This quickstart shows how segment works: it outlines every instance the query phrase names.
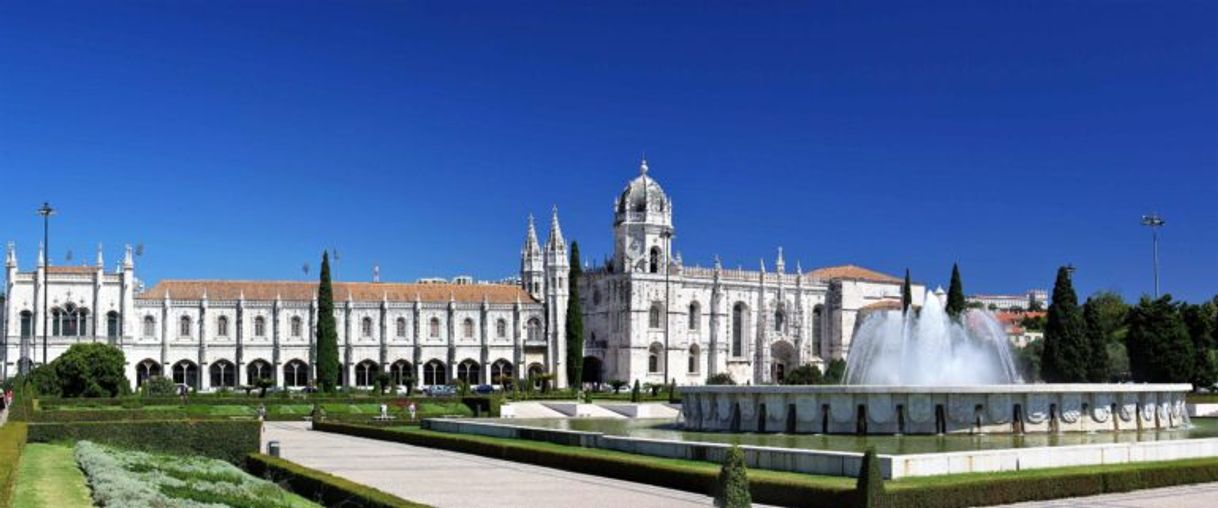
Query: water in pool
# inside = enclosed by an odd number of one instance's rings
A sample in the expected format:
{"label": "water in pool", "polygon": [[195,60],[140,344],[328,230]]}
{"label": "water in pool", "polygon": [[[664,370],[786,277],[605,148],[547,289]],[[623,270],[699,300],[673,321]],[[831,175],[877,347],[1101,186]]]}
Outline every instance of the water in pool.
{"label": "water in pool", "polygon": [[538,419],[504,419],[498,421],[510,425],[592,432],[642,438],[739,444],[747,445],[842,451],[862,451],[869,446],[875,446],[878,453],[891,455],[1030,447],[1173,440],[1218,437],[1218,418],[1194,418],[1190,429],[1167,431],[1132,431],[1097,433],[958,435],[883,435],[855,436],[851,435],[726,433],[684,431],[671,419],[554,418],[553,418]]}

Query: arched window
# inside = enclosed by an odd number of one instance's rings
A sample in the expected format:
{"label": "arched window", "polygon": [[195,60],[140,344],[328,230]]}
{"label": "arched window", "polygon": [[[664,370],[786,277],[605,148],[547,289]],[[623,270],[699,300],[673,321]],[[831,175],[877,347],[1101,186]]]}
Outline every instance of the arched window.
{"label": "arched window", "polygon": [[661,253],[658,246],[656,247],[652,247],[650,251],[649,262],[649,272],[654,274],[655,273],[659,273],[660,264],[661,260]]}
{"label": "arched window", "polygon": [[183,316],[180,318],[179,329],[179,335],[182,337],[191,337],[191,318],[188,316]]}
{"label": "arched window", "polygon": [[694,374],[700,372],[700,350],[699,346],[695,344],[690,347],[688,357],[688,367],[687,369],[688,373]]}
{"label": "arched window", "polygon": [[648,323],[650,328],[657,329],[661,327],[661,309],[659,303],[653,303],[649,311]]}
{"label": "arched window", "polygon": [[532,341],[542,341],[543,340],[540,321],[536,318],[531,318],[527,323],[527,340]]}
{"label": "arched window", "polygon": [[20,315],[20,336],[23,337],[28,338],[33,336],[33,322],[32,313],[29,311],[22,311]]}
{"label": "arched window", "polygon": [[648,373],[660,373],[660,356],[662,353],[662,346],[658,343],[654,343],[649,347],[648,358]]}
{"label": "arched window", "polygon": [[113,339],[118,338],[120,334],[119,325],[119,314],[114,311],[109,311],[106,316],[107,322],[106,320],[107,337]]}
{"label": "arched window", "polygon": [[731,356],[740,356],[742,353],[742,347],[744,339],[745,317],[746,310],[744,303],[737,303],[733,306],[732,317],[732,331]]}
{"label": "arched window", "polygon": [[402,338],[406,337],[407,322],[405,318],[400,317],[395,320],[395,333],[397,337]]}
{"label": "arched window", "polygon": [[503,385],[509,382],[513,379],[513,367],[512,363],[504,359],[499,359],[494,362],[491,367],[491,377],[490,381],[493,383]]}
{"label": "arched window", "polygon": [[816,305],[813,310],[812,331],[812,336],[813,356],[823,356],[821,351],[822,347],[823,309],[823,305]]}
{"label": "arched window", "polygon": [[229,336],[229,319],[225,316],[219,316],[217,319],[217,330],[216,334],[218,337]]}
{"label": "arched window", "polygon": [[373,320],[369,317],[364,317],[361,321],[361,335],[364,337],[371,337],[373,333]]}
{"label": "arched window", "polygon": [[429,336],[432,338],[440,338],[440,319],[432,317],[429,322]]}
{"label": "arched window", "polygon": [[290,333],[292,337],[300,337],[302,333],[302,319],[297,316],[293,316],[290,321]]}
{"label": "arched window", "polygon": [[146,337],[151,338],[155,336],[156,322],[154,316],[145,316],[143,320],[143,336]]}
{"label": "arched window", "polygon": [[400,360],[392,363],[390,370],[391,381],[394,386],[414,386],[414,372],[413,367],[410,362],[404,360]]}
{"label": "arched window", "polygon": [[173,381],[175,384],[184,385],[191,387],[198,388],[198,381],[199,369],[194,363],[187,360],[183,360],[173,365]]}
{"label": "arched window", "polygon": [[309,367],[302,361],[297,359],[293,359],[286,364],[283,369],[284,379],[284,386],[290,388],[305,387],[308,383],[308,375]]}
{"label": "arched window", "polygon": [[236,368],[232,363],[226,360],[219,360],[211,364],[209,369],[210,375],[210,384],[212,388],[235,388],[236,384]]}
{"label": "arched window", "polygon": [[269,363],[264,360],[258,359],[247,365],[247,378],[248,384],[253,385],[260,379],[273,379],[272,369]]}
{"label": "arched window", "polygon": [[424,385],[432,386],[437,385],[443,385],[447,384],[444,364],[438,360],[431,360],[424,365]]}
{"label": "arched window", "polygon": [[774,330],[781,333],[785,331],[785,312],[781,310],[775,311],[774,322]]}
{"label": "arched window", "polygon": [[84,336],[88,335],[88,311],[82,308],[78,308],[69,302],[64,309],[55,308],[51,310],[51,316],[52,322],[51,331],[51,335],[70,337]]}
{"label": "arched window", "polygon": [[478,363],[471,359],[467,359],[458,364],[457,370],[457,378],[473,386],[480,384],[480,367]]}
{"label": "arched window", "polygon": [[474,336],[474,332],[475,326],[473,320],[467,317],[463,322],[462,328],[463,330],[463,336],[468,339],[472,339]]}
{"label": "arched window", "polygon": [[355,386],[362,387],[374,386],[376,376],[379,370],[376,363],[370,360],[364,360],[356,365],[355,370]]}
{"label": "arched window", "polygon": [[502,339],[506,337],[507,324],[505,319],[498,319],[496,322],[496,337]]}
{"label": "arched window", "polygon": [[254,337],[265,337],[266,333],[266,321],[264,317],[260,316],[254,318]]}
{"label": "arched window", "polygon": [[141,386],[152,377],[161,375],[161,367],[159,363],[150,359],[146,359],[137,364],[136,375],[136,383],[137,387]]}
{"label": "arched window", "polygon": [[692,331],[698,330],[700,325],[700,304],[696,301],[689,304],[688,319],[688,329]]}

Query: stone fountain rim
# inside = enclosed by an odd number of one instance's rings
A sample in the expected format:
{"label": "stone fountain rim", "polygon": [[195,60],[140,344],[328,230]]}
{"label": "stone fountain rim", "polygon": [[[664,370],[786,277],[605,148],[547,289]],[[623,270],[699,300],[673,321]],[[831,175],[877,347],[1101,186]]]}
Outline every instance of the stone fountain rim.
{"label": "stone fountain rim", "polygon": [[1106,393],[1191,392],[1194,387],[1190,384],[1132,384],[1084,383],[1059,383],[1055,384],[955,385],[951,386],[909,385],[760,385],[756,386],[720,385],[681,387],[682,393],[716,393],[801,394],[956,394],[960,393],[979,394],[1060,393]]}

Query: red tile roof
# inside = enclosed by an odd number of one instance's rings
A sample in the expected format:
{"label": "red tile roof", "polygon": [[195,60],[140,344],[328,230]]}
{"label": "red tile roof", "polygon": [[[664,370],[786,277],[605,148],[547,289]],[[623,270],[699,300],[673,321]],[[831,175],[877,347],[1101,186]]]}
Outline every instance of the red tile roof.
{"label": "red tile roof", "polygon": [[57,266],[53,265],[48,268],[48,273],[83,274],[93,274],[99,269],[94,266]]}
{"label": "red tile roof", "polygon": [[819,268],[808,272],[807,275],[823,280],[846,279],[891,283],[901,283],[902,279],[875,271],[854,265],[842,265]]}
{"label": "red tile roof", "polygon": [[902,310],[902,302],[898,300],[889,300],[881,300],[867,305],[859,309],[865,311],[886,310]]}
{"label": "red tile roof", "polygon": [[[355,301],[380,301],[384,299],[398,302],[419,300],[426,302],[446,302],[452,299],[458,302],[481,302],[485,299],[490,303],[534,302],[533,298],[520,287],[508,284],[434,284],[400,283],[336,282],[332,284],[335,301],[345,301],[349,295]],[[164,280],[137,297],[141,299],[163,299],[167,293],[171,299],[197,300],[202,298],[205,293],[210,300],[235,300],[243,295],[246,300],[273,300],[278,297],[284,300],[309,300],[313,298],[319,285],[315,282],[293,281],[191,280]]]}

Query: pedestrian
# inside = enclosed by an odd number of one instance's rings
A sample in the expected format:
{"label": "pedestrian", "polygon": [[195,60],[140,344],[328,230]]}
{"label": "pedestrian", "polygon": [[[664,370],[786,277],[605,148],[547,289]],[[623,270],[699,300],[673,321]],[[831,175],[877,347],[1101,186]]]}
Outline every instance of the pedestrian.
{"label": "pedestrian", "polygon": [[265,421],[267,412],[266,408],[264,404],[260,404],[257,409],[257,414],[259,422]]}
{"label": "pedestrian", "polygon": [[408,410],[410,417],[411,422],[416,420],[417,408],[415,402],[411,401],[408,407]]}

